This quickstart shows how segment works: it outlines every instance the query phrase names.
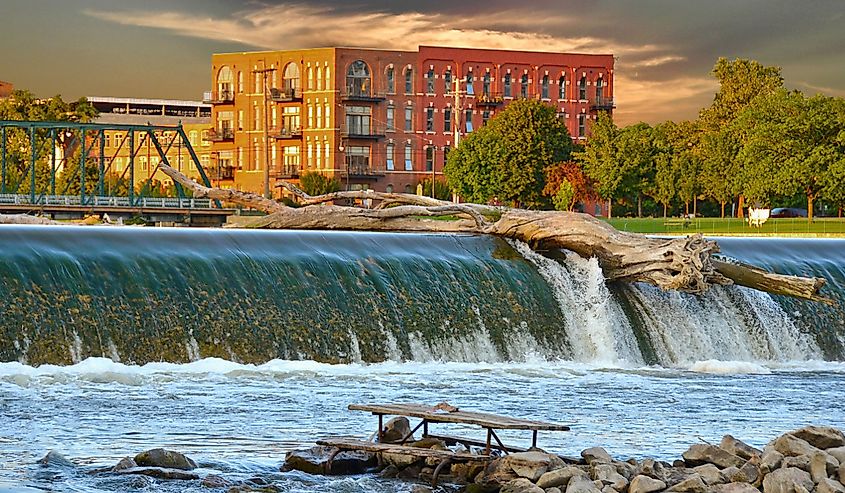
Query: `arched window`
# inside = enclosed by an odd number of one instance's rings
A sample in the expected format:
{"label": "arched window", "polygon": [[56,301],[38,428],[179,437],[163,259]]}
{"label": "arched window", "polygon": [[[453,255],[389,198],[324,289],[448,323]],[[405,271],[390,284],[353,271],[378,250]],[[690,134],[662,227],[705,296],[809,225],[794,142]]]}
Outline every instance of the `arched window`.
{"label": "arched window", "polygon": [[393,67],[388,67],[386,70],[386,81],[387,91],[390,95],[395,93],[395,73]]}
{"label": "arched window", "polygon": [[294,96],[299,92],[300,84],[300,73],[298,65],[295,63],[289,63],[285,68],[283,73],[284,89],[285,93]]}
{"label": "arched window", "polygon": [[349,66],[346,78],[347,94],[353,96],[370,96],[371,87],[370,72],[366,63],[361,60],[357,60]]}
{"label": "arched window", "polygon": [[435,74],[433,69],[430,69],[426,75],[426,94],[433,94],[435,91],[434,86],[435,82]]}
{"label": "arched window", "polygon": [[541,98],[544,99],[549,99],[549,77],[548,75],[544,75],[542,79],[541,86]]}
{"label": "arched window", "polygon": [[317,66],[316,71],[316,87],[317,91],[322,90],[323,82],[322,68]]}
{"label": "arched window", "polygon": [[504,97],[512,97],[512,90],[511,73],[506,73],[504,79]]}
{"label": "arched window", "polygon": [[224,101],[232,100],[233,76],[231,69],[227,66],[223,65],[218,72],[217,79],[217,99]]}
{"label": "arched window", "polygon": [[586,100],[587,98],[587,82],[586,77],[582,76],[580,80],[578,85],[579,89],[579,100]]}
{"label": "arched window", "polygon": [[561,75],[558,82],[559,84],[558,95],[558,99],[561,100],[565,100],[566,98],[566,81],[565,76]]}
{"label": "arched window", "polygon": [[411,68],[407,68],[404,73],[405,81],[405,94],[413,94],[413,72]]}
{"label": "arched window", "polygon": [[394,189],[394,187],[392,184],[388,184],[386,187],[386,193],[393,193]]}
{"label": "arched window", "polygon": [[523,74],[521,78],[521,81],[520,94],[522,98],[527,98],[528,96],[528,92],[529,78],[528,74]]}

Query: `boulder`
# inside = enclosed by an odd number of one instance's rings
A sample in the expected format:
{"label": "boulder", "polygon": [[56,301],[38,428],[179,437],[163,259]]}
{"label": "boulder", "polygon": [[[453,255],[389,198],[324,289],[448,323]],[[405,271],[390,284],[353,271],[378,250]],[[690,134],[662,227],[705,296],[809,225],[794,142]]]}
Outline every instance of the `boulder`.
{"label": "boulder", "polygon": [[555,487],[550,487],[552,488],[547,488],[543,491],[545,491],[545,493],[563,493],[559,488]]}
{"label": "boulder", "polygon": [[612,459],[608,452],[604,448],[600,447],[594,447],[583,450],[581,453],[581,455],[587,463],[587,464],[591,464],[592,462],[611,463]]}
{"label": "boulder", "polygon": [[[382,443],[396,443],[401,441],[405,437],[409,435],[411,431],[409,419],[405,417],[394,417],[385,423],[382,434]],[[413,441],[412,435],[408,440]]]}
{"label": "boulder", "polygon": [[602,464],[595,461],[591,467],[591,476],[593,480],[601,481],[603,485],[611,487],[618,492],[622,491],[627,487],[629,482],[625,477],[618,473],[616,466],[612,464]]}
{"label": "boulder", "polygon": [[831,455],[825,452],[819,452],[814,454],[810,458],[810,472],[814,483],[818,484],[823,479],[836,475],[839,465],[839,461]]}
{"label": "boulder", "polygon": [[620,493],[620,492],[616,490],[616,489],[609,485],[605,485],[601,490],[601,493]]}
{"label": "boulder", "polygon": [[682,481],[667,489],[668,492],[689,493],[704,493],[708,491],[707,486],[698,474],[694,474]]}
{"label": "boulder", "polygon": [[724,478],[726,478],[730,483],[730,478],[734,477],[735,475],[739,474],[740,468],[735,467],[731,466],[733,467],[726,468],[721,471],[722,474]]}
{"label": "boulder", "polygon": [[235,484],[219,475],[211,474],[204,478],[201,482],[201,486],[208,488],[226,488],[230,487]]}
{"label": "boulder", "polygon": [[196,469],[197,465],[192,459],[178,452],[166,450],[162,448],[156,448],[137,454],[134,458],[135,463],[139,466],[144,467],[153,467],[169,469],[188,470]]}
{"label": "boulder", "polygon": [[499,493],[544,493],[543,489],[539,487],[529,480],[525,478],[518,478],[507,483],[502,486]]}
{"label": "boulder", "polygon": [[760,468],[764,475],[779,468],[784,458],[784,455],[773,449],[765,451],[761,457]]}
{"label": "boulder", "polygon": [[416,484],[411,487],[411,492],[409,493],[433,493],[433,489],[427,486],[421,485]]}
{"label": "boulder", "polygon": [[500,488],[505,484],[519,477],[517,475],[510,466],[506,463],[504,458],[499,458],[488,463],[484,470],[476,477],[475,481],[478,485],[473,487],[479,491],[493,490],[494,491]]}
{"label": "boulder", "polygon": [[763,493],[801,493],[801,491],[811,491],[814,485],[809,473],[800,469],[792,467],[784,467],[776,470],[765,476],[763,480]]}
{"label": "boulder", "polygon": [[719,446],[722,449],[732,454],[747,460],[756,455],[760,456],[764,453],[762,451],[747,444],[730,435],[725,435],[722,439]]}
{"label": "boulder", "polygon": [[712,488],[713,493],[760,493],[759,489],[747,483],[727,483],[725,484],[718,485]]}
{"label": "boulder", "polygon": [[331,471],[327,471],[328,459],[334,449],[322,446],[316,446],[308,449],[290,451],[286,454],[285,461],[281,468],[282,471],[298,470],[312,474],[332,474],[336,475],[355,474],[362,474],[377,464],[376,455],[367,452],[359,451],[344,451],[337,454],[332,461]]}
{"label": "boulder", "polygon": [[537,481],[537,485],[542,488],[559,487],[563,487],[567,485],[572,477],[575,476],[588,477],[588,473],[584,470],[576,466],[565,466],[563,468],[552,470],[543,474]]}
{"label": "boulder", "polygon": [[836,458],[841,464],[845,463],[845,446],[841,447],[837,447],[825,449],[825,452]]}
{"label": "boulder", "polygon": [[159,479],[172,480],[196,480],[200,478],[197,474],[181,469],[157,467],[150,467],[142,466],[139,467],[124,469],[117,471],[117,474],[143,475]]}
{"label": "boulder", "polygon": [[845,493],[845,486],[838,481],[829,478],[825,478],[817,484],[816,493]]}
{"label": "boulder", "polygon": [[510,454],[503,458],[504,463],[511,468],[518,477],[526,478],[535,483],[544,474],[550,470],[563,466],[563,461],[558,457],[544,452],[536,451],[530,451]]}
{"label": "boulder", "polygon": [[787,457],[793,456],[810,455],[821,450],[806,441],[791,434],[787,433],[777,438],[772,444],[775,450]]}
{"label": "boulder", "polygon": [[381,456],[384,463],[388,465],[392,465],[396,467],[400,470],[423,461],[423,458],[400,453],[388,452],[382,452]]}
{"label": "boulder", "polygon": [[709,463],[713,464],[721,468],[732,467],[730,466],[741,467],[745,461],[741,458],[718,447],[708,444],[694,444],[685,452],[682,455],[689,468]]}
{"label": "boulder", "polygon": [[138,467],[138,464],[131,458],[125,457],[118,462],[111,470],[111,472],[119,472],[123,470],[130,469]]}
{"label": "boulder", "polygon": [[50,450],[44,457],[37,462],[42,466],[73,467],[77,466],[65,457],[60,453],[56,451]]}
{"label": "boulder", "polygon": [[845,463],[841,464],[838,470],[838,478],[840,483],[845,484]]}
{"label": "boulder", "polygon": [[730,482],[739,483],[747,483],[756,485],[761,478],[762,475],[758,465],[759,463],[759,457],[752,457],[752,459],[748,461],[740,468],[730,476],[729,475]]}
{"label": "boulder", "polygon": [[638,475],[632,479],[629,486],[628,493],[651,493],[665,489],[666,485],[663,481],[655,479],[645,475]]}
{"label": "boulder", "polygon": [[785,457],[781,465],[782,468],[791,467],[801,469],[808,472],[810,471],[810,456],[806,455],[800,455],[802,456]]}
{"label": "boulder", "polygon": [[791,432],[792,435],[805,441],[816,448],[825,449],[845,446],[845,434],[841,431],[833,427],[813,426],[807,426]]}
{"label": "boulder", "polygon": [[652,459],[646,459],[641,462],[638,467],[635,471],[635,475],[643,475],[654,478],[654,479],[663,480],[664,476],[663,465],[657,462]]}
{"label": "boulder", "polygon": [[702,480],[709,486],[724,483],[725,481],[719,468],[712,464],[705,464],[694,468],[693,471],[701,476]]}
{"label": "boulder", "polygon": [[601,493],[601,489],[592,481],[585,477],[579,476],[573,476],[568,483],[565,493]]}
{"label": "boulder", "polygon": [[636,474],[637,466],[633,465],[628,462],[614,462],[617,472],[623,476],[630,481]]}

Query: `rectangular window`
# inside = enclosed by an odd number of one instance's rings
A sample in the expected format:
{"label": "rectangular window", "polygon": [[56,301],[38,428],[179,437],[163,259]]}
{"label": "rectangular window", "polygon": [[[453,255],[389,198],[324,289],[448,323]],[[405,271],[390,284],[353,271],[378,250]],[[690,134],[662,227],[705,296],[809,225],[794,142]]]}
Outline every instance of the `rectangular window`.
{"label": "rectangular window", "polygon": [[586,135],[586,115],[584,114],[579,114],[578,121],[578,137],[585,137]]}
{"label": "rectangular window", "polygon": [[392,67],[387,69],[386,75],[387,83],[387,91],[390,95],[395,93],[395,77],[394,70]]}
{"label": "rectangular window", "polygon": [[602,78],[599,78],[596,82],[596,99],[597,101],[601,101],[603,97],[603,82]]}
{"label": "rectangular window", "polygon": [[488,96],[490,96],[491,84],[491,78],[489,73],[486,73],[483,78],[483,95]]}
{"label": "rectangular window", "polygon": [[521,79],[521,84],[520,88],[521,96],[524,99],[528,97],[529,79],[528,75],[524,74]]}
{"label": "rectangular window", "polygon": [[285,135],[290,135],[301,130],[300,125],[299,106],[285,106],[283,109],[283,128],[282,133]]}
{"label": "rectangular window", "polygon": [[505,75],[504,80],[504,97],[512,97],[512,89],[511,76],[509,73]]}
{"label": "rectangular window", "polygon": [[452,75],[451,71],[447,70],[444,74],[444,94],[448,94],[452,93],[453,89],[452,84],[453,86]]}
{"label": "rectangular window", "polygon": [[544,75],[542,80],[541,87],[541,98],[544,99],[549,99],[549,77],[548,75]]}
{"label": "rectangular window", "polygon": [[469,95],[474,95],[473,80],[472,74],[471,72],[466,74],[466,94]]}
{"label": "rectangular window", "polygon": [[565,94],[566,82],[565,77],[561,76],[559,79],[559,84],[558,99],[561,100],[565,100],[566,98]]}
{"label": "rectangular window", "polygon": [[404,152],[405,170],[408,171],[413,171],[412,152],[412,147],[410,143],[406,143]]}
{"label": "rectangular window", "polygon": [[322,119],[322,106],[317,104],[316,109],[316,127],[319,128],[322,124],[323,120]]}
{"label": "rectangular window", "polygon": [[482,126],[486,125],[490,117],[490,111],[488,111],[486,110],[482,112]]}
{"label": "rectangular window", "polygon": [[260,130],[261,128],[261,115],[259,107],[255,104],[253,107],[253,130]]}
{"label": "rectangular window", "polygon": [[578,87],[579,85],[579,100],[586,100],[587,98],[587,81],[585,77],[582,77],[579,82]]}
{"label": "rectangular window", "polygon": [[395,169],[394,166],[394,156],[395,148],[394,144],[390,143],[386,145],[386,169],[391,171]]}
{"label": "rectangular window", "polygon": [[426,113],[426,131],[431,132],[435,131],[434,130],[434,108],[428,107]]}
{"label": "rectangular window", "polygon": [[434,164],[434,147],[429,145],[426,149],[426,171],[432,171]]}
{"label": "rectangular window", "polygon": [[405,94],[413,94],[413,72],[410,68],[405,71]]}
{"label": "rectangular window", "polygon": [[111,135],[107,133],[105,133],[103,134],[104,138],[104,147],[110,148],[111,146]]}
{"label": "rectangular window", "polygon": [[244,127],[243,128],[244,115],[244,111],[239,109],[238,114],[237,127],[239,131],[243,131]]}
{"label": "rectangular window", "polygon": [[452,130],[452,109],[450,108],[445,108],[444,111],[444,132],[451,132]]}
{"label": "rectangular window", "polygon": [[435,76],[434,70],[430,69],[427,73],[426,80],[426,94],[434,94]]}
{"label": "rectangular window", "polygon": [[413,108],[408,105],[405,109],[405,124],[404,131],[413,131]]}
{"label": "rectangular window", "polygon": [[[117,132],[114,136],[114,147],[118,148],[119,147],[121,146],[123,142],[123,138],[122,134],[118,133]],[[195,142],[192,142],[192,145],[195,145]]]}
{"label": "rectangular window", "polygon": [[253,167],[252,169],[257,171],[262,169],[261,164],[262,146],[258,139],[254,139],[253,143],[254,153],[253,157],[254,159]]}
{"label": "rectangular window", "polygon": [[325,122],[324,127],[327,128],[333,128],[331,127],[330,114],[330,107],[327,103],[324,108],[324,118]]}
{"label": "rectangular window", "polygon": [[309,169],[313,168],[313,144],[309,143],[307,147],[307,165]]}
{"label": "rectangular window", "polygon": [[270,127],[272,128],[276,128],[277,126],[277,107],[274,105],[272,109],[271,116],[271,123]]}
{"label": "rectangular window", "polygon": [[395,110],[392,106],[387,108],[386,118],[386,122],[387,130],[395,130],[395,119],[394,114]]}
{"label": "rectangular window", "polygon": [[346,109],[346,122],[348,134],[361,135],[371,135],[371,116],[372,108],[368,106],[348,106]]}
{"label": "rectangular window", "polygon": [[[316,166],[318,169],[321,168],[322,164],[322,147],[318,142],[316,145]],[[319,76],[319,70],[318,68],[318,78]],[[318,81],[321,80],[321,76],[318,80]]]}
{"label": "rectangular window", "polygon": [[313,106],[309,105],[308,106],[308,128],[314,128],[313,113]]}
{"label": "rectangular window", "polygon": [[466,133],[471,133],[473,130],[472,114],[472,110],[466,110],[465,114],[466,124]]}
{"label": "rectangular window", "polygon": [[350,146],[347,150],[346,154],[347,158],[348,173],[355,175],[368,175],[369,173],[370,148],[362,146]]}
{"label": "rectangular window", "polygon": [[324,150],[325,168],[327,169],[331,168],[330,153],[330,147],[329,142],[325,142],[324,145]]}
{"label": "rectangular window", "polygon": [[283,173],[288,176],[296,174],[299,172],[300,164],[300,148],[297,146],[285,146],[283,149]]}

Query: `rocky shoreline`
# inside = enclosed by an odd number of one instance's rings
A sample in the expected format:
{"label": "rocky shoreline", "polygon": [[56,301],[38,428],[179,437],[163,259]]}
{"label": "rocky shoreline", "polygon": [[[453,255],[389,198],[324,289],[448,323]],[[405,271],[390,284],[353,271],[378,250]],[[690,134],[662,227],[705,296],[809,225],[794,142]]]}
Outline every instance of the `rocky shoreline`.
{"label": "rocky shoreline", "polygon": [[[432,480],[439,474],[437,491],[456,491],[470,493],[834,493],[845,493],[845,434],[836,428],[808,426],[778,436],[760,450],[726,434],[718,445],[706,443],[694,444],[672,463],[652,459],[638,460],[616,460],[601,447],[585,448],[578,459],[562,457],[536,449],[490,458],[479,454],[479,461],[457,462],[438,469],[438,461],[401,454],[352,451],[337,452],[322,446],[288,452],[281,471],[297,470],[313,474],[352,474],[373,473],[383,477],[412,482],[411,491],[415,493],[432,492]],[[282,491],[270,481],[258,477],[243,481],[232,481],[213,473],[202,478],[194,471],[198,463],[180,453],[161,449],[153,449],[122,460],[114,467],[91,470],[92,474],[149,476],[160,480],[200,481],[203,487],[225,490],[229,493]],[[459,451],[437,439],[426,438],[409,444],[415,447]],[[73,466],[71,462],[52,451],[40,461],[45,466]],[[393,422],[388,432],[404,429],[405,424]],[[473,454],[481,452],[471,446]],[[386,437],[402,435],[393,432]],[[467,447],[458,446],[463,453]]]}

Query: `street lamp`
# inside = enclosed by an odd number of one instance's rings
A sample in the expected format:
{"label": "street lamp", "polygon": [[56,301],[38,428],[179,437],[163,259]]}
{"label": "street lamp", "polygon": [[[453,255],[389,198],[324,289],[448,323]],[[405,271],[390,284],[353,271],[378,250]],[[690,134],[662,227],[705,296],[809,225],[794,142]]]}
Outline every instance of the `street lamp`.
{"label": "street lamp", "polygon": [[342,143],[338,148],[339,152],[341,153],[341,157],[346,166],[346,191],[349,191],[349,181],[350,167],[349,162],[344,153],[345,148]]}

